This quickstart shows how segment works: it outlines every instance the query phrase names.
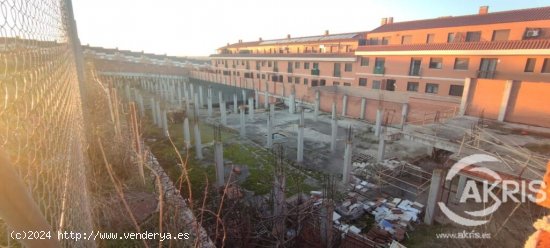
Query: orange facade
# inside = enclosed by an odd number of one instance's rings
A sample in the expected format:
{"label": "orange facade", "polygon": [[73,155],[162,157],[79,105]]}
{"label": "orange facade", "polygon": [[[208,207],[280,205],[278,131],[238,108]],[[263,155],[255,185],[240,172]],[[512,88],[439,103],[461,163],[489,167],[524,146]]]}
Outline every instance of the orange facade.
{"label": "orange facade", "polygon": [[[484,117],[506,121],[550,127],[550,121],[543,116],[550,116],[550,111],[542,103],[550,88],[550,7],[490,13],[482,12],[471,16],[448,17],[408,22],[393,22],[393,18],[384,20],[384,25],[369,32],[290,38],[270,41],[240,42],[218,49],[218,54],[211,56],[212,66],[196,70],[190,75],[200,78],[264,91],[267,86],[269,92],[281,98],[294,94],[306,104],[313,104],[317,93],[321,96],[320,107],[322,111],[330,111],[333,101],[337,106],[338,112],[346,116],[374,121],[376,109],[383,109],[387,123],[400,123],[402,106],[408,104],[408,122],[424,121],[436,112],[463,114],[478,116],[483,112]],[[347,109],[343,110],[344,101],[347,101]]]}

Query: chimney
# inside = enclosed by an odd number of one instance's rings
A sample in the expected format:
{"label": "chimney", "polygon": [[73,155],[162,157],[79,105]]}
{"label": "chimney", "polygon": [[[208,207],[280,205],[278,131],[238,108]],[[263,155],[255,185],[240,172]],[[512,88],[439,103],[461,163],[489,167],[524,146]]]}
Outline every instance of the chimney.
{"label": "chimney", "polygon": [[387,18],[382,18],[381,21],[381,25],[383,25],[387,24]]}
{"label": "chimney", "polygon": [[238,42],[238,43],[242,43],[242,39],[241,38]]}
{"label": "chimney", "polygon": [[329,35],[329,30],[325,30],[325,34],[324,32],[325,36],[327,36]]}
{"label": "chimney", "polygon": [[287,39],[291,39],[291,35],[289,34],[287,34]]}
{"label": "chimney", "polygon": [[227,46],[230,46],[230,43],[228,41]]}
{"label": "chimney", "polygon": [[489,6],[481,6],[480,5],[478,14],[480,15],[484,15],[488,14],[489,10]]}
{"label": "chimney", "polygon": [[263,41],[262,37],[259,37],[259,41]]}
{"label": "chimney", "polygon": [[387,24],[392,24],[393,22],[393,17],[388,17],[387,22]]}

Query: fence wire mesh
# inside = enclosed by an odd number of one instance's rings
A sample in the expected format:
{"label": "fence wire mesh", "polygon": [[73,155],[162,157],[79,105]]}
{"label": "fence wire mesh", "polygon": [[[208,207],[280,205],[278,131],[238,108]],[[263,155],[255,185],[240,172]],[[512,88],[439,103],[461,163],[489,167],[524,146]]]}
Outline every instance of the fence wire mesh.
{"label": "fence wire mesh", "polygon": [[[76,65],[71,47],[69,31],[72,20],[68,14],[70,2],[62,0],[0,0],[0,151],[4,151],[22,180],[54,232],[59,231],[90,232],[93,227],[86,183],[86,166],[88,162],[84,152],[87,147],[83,124],[83,117]],[[19,242],[10,238],[10,227],[0,218],[0,246],[19,246]],[[83,241],[61,240],[62,246],[81,247],[95,246],[93,241]],[[20,214],[24,217],[26,209],[21,209]],[[1,184],[10,184],[4,180]]]}

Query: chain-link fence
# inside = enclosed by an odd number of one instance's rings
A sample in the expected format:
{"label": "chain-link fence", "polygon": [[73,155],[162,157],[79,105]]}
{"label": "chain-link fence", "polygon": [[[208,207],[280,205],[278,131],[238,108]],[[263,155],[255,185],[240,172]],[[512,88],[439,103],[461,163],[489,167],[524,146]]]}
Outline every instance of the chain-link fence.
{"label": "chain-link fence", "polygon": [[[86,182],[86,166],[88,162],[84,152],[87,147],[85,135],[77,66],[74,47],[78,47],[78,41],[70,38],[75,30],[70,1],[60,0],[0,0],[0,151],[5,154],[15,172],[23,182],[42,215],[50,225],[53,234],[57,235],[57,231],[90,232],[93,226]],[[0,246],[19,246],[19,242],[10,234],[18,223],[11,223],[5,218],[0,220]],[[93,241],[60,240],[62,246],[94,246]],[[26,209],[24,204],[15,217],[15,221],[23,221],[33,208]],[[1,178],[0,188],[11,185],[13,178]],[[2,195],[2,199],[10,199],[8,195]],[[0,206],[0,219],[3,210]],[[15,198],[23,197],[15,194]]]}

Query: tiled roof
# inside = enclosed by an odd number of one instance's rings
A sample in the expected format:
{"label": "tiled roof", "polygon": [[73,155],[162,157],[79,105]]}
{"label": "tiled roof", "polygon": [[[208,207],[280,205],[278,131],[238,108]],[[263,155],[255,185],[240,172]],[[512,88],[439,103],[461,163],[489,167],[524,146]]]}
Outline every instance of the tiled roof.
{"label": "tiled roof", "polygon": [[357,48],[357,51],[410,51],[433,50],[499,50],[522,49],[550,49],[550,40],[546,39],[547,40],[523,40],[501,41],[487,42],[489,41],[477,42],[442,43],[422,44],[390,45],[376,45],[362,46]]}
{"label": "tiled roof", "polygon": [[355,57],[354,52],[349,52],[351,53],[284,53],[262,54],[213,54],[209,56],[214,58],[218,57],[272,57],[317,57],[324,58],[339,57],[337,58],[346,57]]}
{"label": "tiled roof", "polygon": [[359,35],[365,34],[367,32],[356,32],[354,33],[348,33],[336,34],[313,36],[299,37],[287,39],[278,39],[258,41],[244,42],[231,44],[227,46],[222,47],[219,49],[232,48],[236,48],[254,46],[271,45],[292,44],[309,43],[313,43],[327,41],[338,41],[353,40],[357,39]]}
{"label": "tiled roof", "polygon": [[516,10],[497,12],[480,15],[478,14],[453,17],[447,17],[403,22],[398,22],[383,25],[369,32],[370,33],[377,33],[410,30],[425,29],[463,26],[478,25],[500,23],[505,23],[529,21],[542,20],[550,20],[550,7],[541,7],[539,8],[535,8]]}

